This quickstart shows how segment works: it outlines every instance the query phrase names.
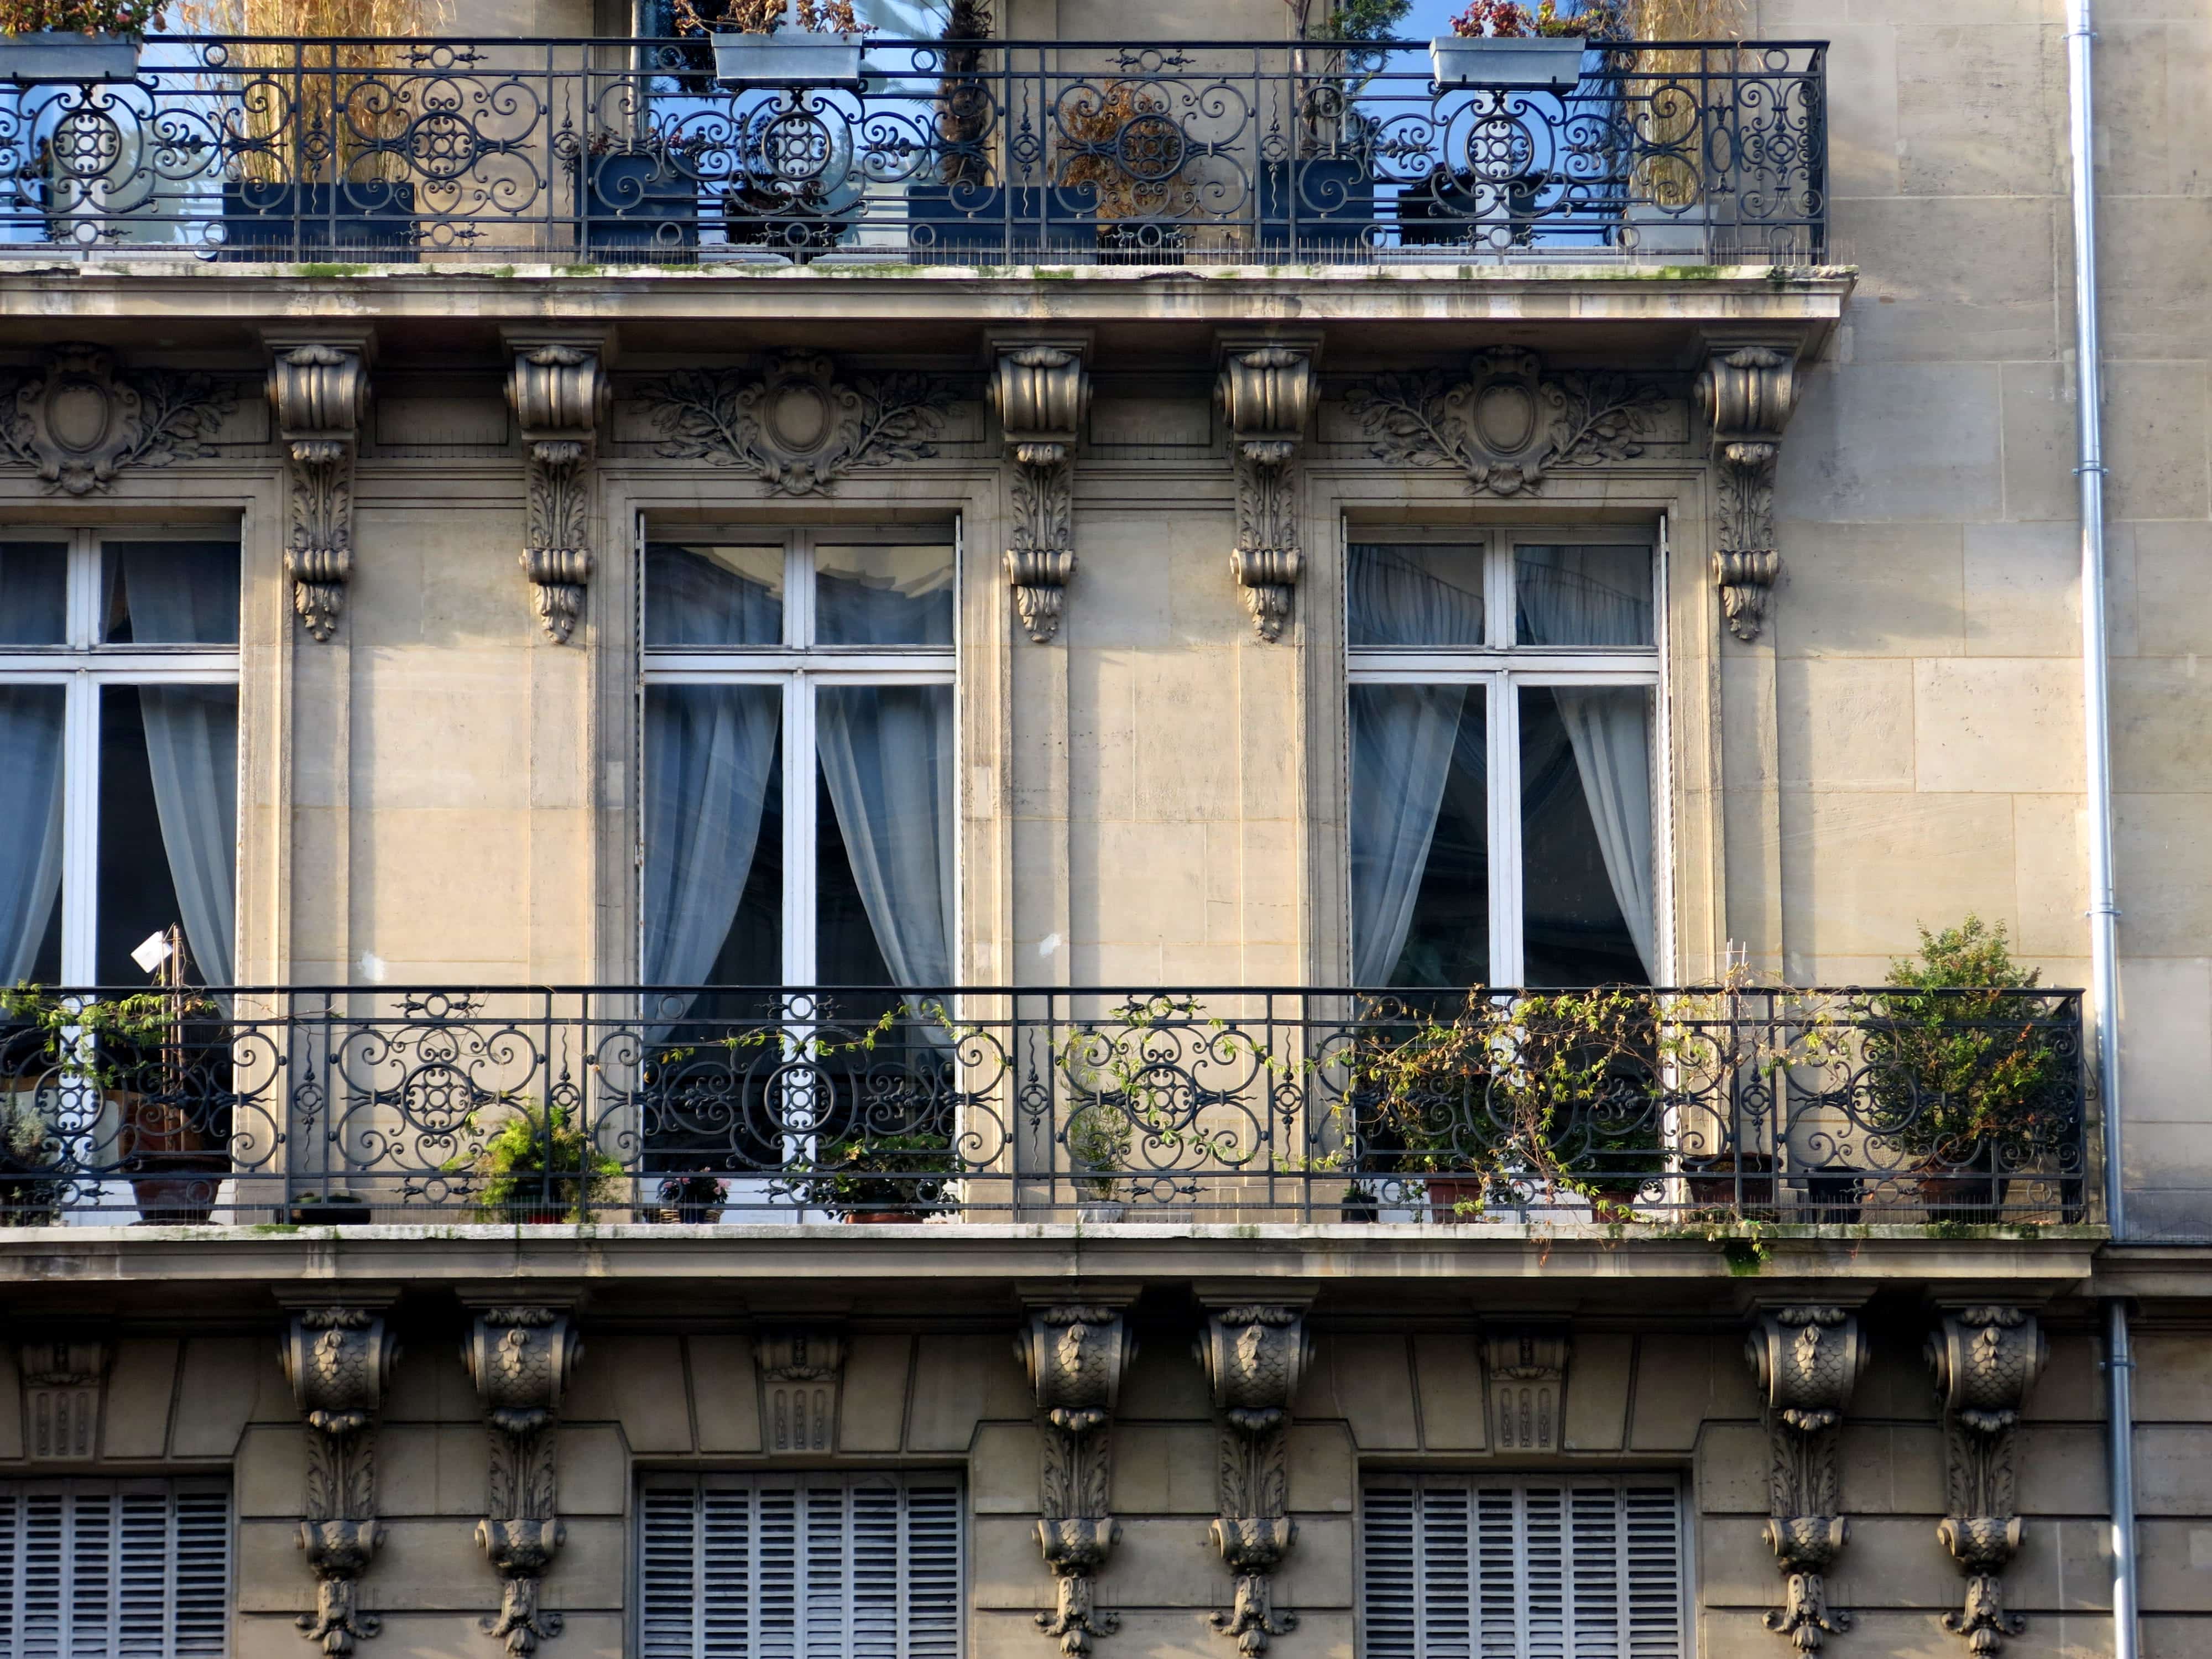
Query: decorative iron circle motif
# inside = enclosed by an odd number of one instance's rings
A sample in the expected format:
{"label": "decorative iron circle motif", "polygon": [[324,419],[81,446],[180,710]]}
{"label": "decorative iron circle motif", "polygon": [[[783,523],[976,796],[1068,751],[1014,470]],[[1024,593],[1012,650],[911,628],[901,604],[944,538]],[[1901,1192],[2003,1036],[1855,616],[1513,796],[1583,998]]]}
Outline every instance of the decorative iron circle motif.
{"label": "decorative iron circle motif", "polygon": [[102,109],[87,106],[72,109],[57,123],[48,144],[55,166],[75,179],[93,179],[111,173],[121,157],[123,146],[119,128],[112,116]]}
{"label": "decorative iron circle motif", "polygon": [[1140,113],[1124,124],[1114,139],[1115,160],[1121,171],[1132,179],[1146,183],[1161,182],[1175,175],[1183,164],[1188,143],[1179,125],[1164,113]]}
{"label": "decorative iron circle motif", "polygon": [[769,173],[780,183],[807,184],[824,177],[839,153],[839,143],[819,113],[802,108],[790,108],[779,112],[763,131],[759,147]]}
{"label": "decorative iron circle motif", "polygon": [[447,182],[459,178],[473,167],[479,155],[475,131],[462,117],[451,112],[434,112],[413,123],[409,137],[409,155],[414,165],[431,180]]}

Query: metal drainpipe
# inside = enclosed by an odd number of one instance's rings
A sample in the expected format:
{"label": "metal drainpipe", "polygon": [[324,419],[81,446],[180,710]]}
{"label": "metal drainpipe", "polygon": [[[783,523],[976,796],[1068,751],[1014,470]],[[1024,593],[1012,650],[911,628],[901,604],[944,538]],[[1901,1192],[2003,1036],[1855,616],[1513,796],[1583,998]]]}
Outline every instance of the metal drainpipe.
{"label": "metal drainpipe", "polygon": [[[2100,358],[2099,334],[2092,76],[2093,0],[2068,0],[2067,48],[2076,320],[2078,465],[2081,525],[2081,609],[2089,856],[2091,975],[2101,1110],[2106,1218],[2114,1239],[2124,1236],[2124,1194],[2118,1041],[2117,935],[2107,689]],[[2126,1302],[2114,1296],[2104,1303],[2115,1659],[2137,1659],[2136,1577],[2132,1441],[2132,1363]]]}

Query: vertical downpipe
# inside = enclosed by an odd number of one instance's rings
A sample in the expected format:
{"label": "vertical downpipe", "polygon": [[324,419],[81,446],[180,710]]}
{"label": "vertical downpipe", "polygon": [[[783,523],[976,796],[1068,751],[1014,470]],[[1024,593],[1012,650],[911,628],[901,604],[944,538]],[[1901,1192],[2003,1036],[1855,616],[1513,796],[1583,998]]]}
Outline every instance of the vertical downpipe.
{"label": "vertical downpipe", "polygon": [[[2068,0],[2067,33],[2072,221],[2075,277],[2078,461],[2081,526],[2081,608],[2088,855],[2091,974],[2103,1140],[2106,1214],[2113,1238],[2124,1237],[2124,1178],[2118,1044],[2117,934],[2107,688],[2100,356],[2099,335],[2092,70],[2094,0]],[[2114,1296],[2104,1303],[2115,1659],[2136,1659],[2136,1586],[2132,1450],[2132,1364],[2125,1300]]]}

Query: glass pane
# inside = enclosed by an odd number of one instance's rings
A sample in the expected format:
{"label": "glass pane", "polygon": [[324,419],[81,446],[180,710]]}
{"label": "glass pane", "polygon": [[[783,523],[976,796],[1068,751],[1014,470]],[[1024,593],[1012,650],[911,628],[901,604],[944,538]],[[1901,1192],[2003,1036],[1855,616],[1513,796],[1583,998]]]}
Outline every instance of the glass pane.
{"label": "glass pane", "polygon": [[1480,687],[1355,685],[1351,691],[1352,777],[1349,827],[1354,983],[1362,986],[1466,987],[1490,980],[1488,823],[1485,695]]}
{"label": "glass pane", "polygon": [[233,980],[235,910],[237,690],[230,686],[110,687],[100,694],[96,976],[102,984],[131,984],[146,980],[130,952],[151,934],[180,925],[185,934],[191,981],[221,986]]}
{"label": "glass pane", "polygon": [[66,577],[68,550],[65,544],[0,542],[0,645],[49,645],[66,642]]}
{"label": "glass pane", "polygon": [[816,640],[823,645],[919,645],[950,647],[953,642],[953,549],[949,546],[819,546],[817,554]]}
{"label": "glass pane", "polygon": [[207,541],[110,541],[102,543],[102,591],[105,595],[103,638],[104,643],[235,645],[239,637],[240,554],[237,544]]}
{"label": "glass pane", "polygon": [[931,988],[949,988],[952,978],[954,871],[954,696],[951,685],[823,687],[817,695],[816,714],[822,793],[817,872],[817,981],[833,985],[892,985]]}
{"label": "glass pane", "polygon": [[649,686],[645,713],[646,810],[642,978],[649,985],[694,987],[709,983],[774,985],[782,981],[781,912],[781,688],[749,685]]}
{"label": "glass pane", "polygon": [[1650,983],[1655,939],[1655,880],[1651,772],[1651,690],[1644,687],[1533,688],[1520,692],[1525,984],[1548,987]]}
{"label": "glass pane", "polygon": [[1351,647],[1479,647],[1484,643],[1484,548],[1480,545],[1447,545],[1424,544],[1354,544],[1350,546],[1347,585],[1348,639]]}
{"label": "glass pane", "polygon": [[646,550],[645,635],[647,646],[775,646],[783,642],[784,555],[782,544],[726,545],[649,542]]}
{"label": "glass pane", "polygon": [[[30,979],[49,983],[58,977],[58,904],[62,867],[63,734],[64,693],[60,686],[0,685],[0,776],[7,781],[0,792],[0,986]],[[50,934],[53,949],[51,961],[46,959]]]}
{"label": "glass pane", "polygon": [[1652,560],[1648,547],[1613,545],[1517,546],[1515,552],[1517,641],[1529,645],[1613,647],[1650,647],[1654,642]]}

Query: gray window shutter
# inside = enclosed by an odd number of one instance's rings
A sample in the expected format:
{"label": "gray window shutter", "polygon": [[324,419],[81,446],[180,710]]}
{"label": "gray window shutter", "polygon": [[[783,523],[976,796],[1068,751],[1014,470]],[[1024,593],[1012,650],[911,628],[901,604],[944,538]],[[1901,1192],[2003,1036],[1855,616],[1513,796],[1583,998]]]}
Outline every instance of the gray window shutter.
{"label": "gray window shutter", "polygon": [[227,1488],[207,1482],[63,1480],[0,1484],[0,1659],[222,1659],[227,1652],[230,1596],[230,1501]]}

